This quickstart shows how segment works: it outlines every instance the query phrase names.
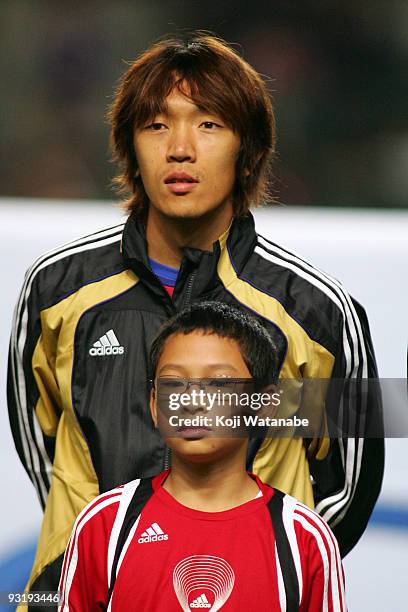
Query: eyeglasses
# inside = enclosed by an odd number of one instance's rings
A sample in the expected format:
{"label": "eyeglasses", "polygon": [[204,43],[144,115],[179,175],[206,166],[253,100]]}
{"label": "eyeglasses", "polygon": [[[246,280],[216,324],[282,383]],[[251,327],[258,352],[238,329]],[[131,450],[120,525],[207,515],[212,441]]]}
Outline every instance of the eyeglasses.
{"label": "eyeglasses", "polygon": [[[242,386],[253,385],[255,379],[251,378],[229,378],[225,377],[205,378],[162,377],[157,378],[157,389],[158,395],[166,396],[172,393],[180,394],[187,392],[190,387],[195,386],[208,393],[217,393],[218,391],[228,393],[237,392],[242,389]],[[155,386],[155,380],[152,381],[153,389]]]}

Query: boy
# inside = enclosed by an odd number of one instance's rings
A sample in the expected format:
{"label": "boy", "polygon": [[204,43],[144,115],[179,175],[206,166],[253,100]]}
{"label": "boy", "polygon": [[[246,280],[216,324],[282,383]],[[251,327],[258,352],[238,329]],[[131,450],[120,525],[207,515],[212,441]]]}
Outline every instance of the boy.
{"label": "boy", "polygon": [[[343,576],[337,543],[327,524],[315,513],[291,497],[272,488],[245,470],[248,446],[248,437],[215,437],[205,428],[187,426],[178,428],[177,437],[165,438],[172,451],[172,467],[152,479],[136,480],[103,494],[90,503],[78,517],[65,555],[60,585],[63,611],[103,610],[190,611],[194,609],[264,611],[276,610],[313,612],[345,610]],[[277,334],[275,341],[253,317],[221,303],[204,302],[185,309],[162,327],[151,348],[150,367],[153,384],[150,407],[154,423],[160,427],[165,417],[158,407],[159,396],[163,398],[166,386],[175,388],[176,382],[185,393],[192,387],[228,383],[231,387],[244,379],[262,389],[277,380],[284,347]],[[201,405],[182,410],[190,416],[205,411]]]}

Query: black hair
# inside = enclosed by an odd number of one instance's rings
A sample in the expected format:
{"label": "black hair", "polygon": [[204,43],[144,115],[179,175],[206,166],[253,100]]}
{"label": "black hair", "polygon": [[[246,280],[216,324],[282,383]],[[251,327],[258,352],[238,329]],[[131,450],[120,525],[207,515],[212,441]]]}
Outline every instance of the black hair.
{"label": "black hair", "polygon": [[225,303],[206,301],[208,302],[195,303],[183,310],[166,322],[160,329],[151,346],[149,357],[149,374],[152,381],[155,377],[158,363],[165,344],[169,337],[175,334],[188,334],[198,330],[208,334],[213,334],[236,341],[241,351],[242,356],[254,380],[256,387],[263,388],[270,384],[276,383],[285,354],[286,345],[280,334],[273,338],[265,327],[254,317]]}

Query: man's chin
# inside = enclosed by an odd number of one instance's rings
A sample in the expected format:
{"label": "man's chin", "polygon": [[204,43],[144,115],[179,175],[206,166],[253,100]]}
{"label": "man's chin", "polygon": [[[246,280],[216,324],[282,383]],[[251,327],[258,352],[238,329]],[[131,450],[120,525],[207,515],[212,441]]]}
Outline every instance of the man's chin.
{"label": "man's chin", "polygon": [[201,204],[186,195],[187,196],[174,196],[171,201],[162,202],[160,205],[150,204],[151,210],[154,209],[157,214],[163,218],[173,221],[188,222],[203,220],[219,213],[224,209],[226,202],[217,202],[206,205]]}
{"label": "man's chin", "polygon": [[164,207],[159,209],[162,216],[171,220],[178,221],[176,220],[185,221],[194,221],[206,216],[218,207],[211,208],[210,210],[198,206],[191,203],[184,202],[180,202],[180,204],[177,203],[173,205]]}
{"label": "man's chin", "polygon": [[180,221],[190,222],[197,221],[203,217],[204,217],[206,213],[202,213],[195,211],[178,211],[174,212],[172,211],[170,212],[165,212],[161,215],[165,218],[172,221]]}

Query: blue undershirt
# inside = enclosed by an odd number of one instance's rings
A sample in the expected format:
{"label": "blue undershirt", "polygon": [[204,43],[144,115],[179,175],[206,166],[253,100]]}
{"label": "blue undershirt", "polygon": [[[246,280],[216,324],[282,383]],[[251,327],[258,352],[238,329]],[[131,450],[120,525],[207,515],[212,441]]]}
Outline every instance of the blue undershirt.
{"label": "blue undershirt", "polygon": [[158,262],[150,258],[149,259],[150,266],[153,272],[159,279],[164,286],[171,287],[175,286],[178,275],[179,270],[178,268],[174,268]]}

